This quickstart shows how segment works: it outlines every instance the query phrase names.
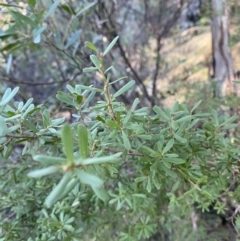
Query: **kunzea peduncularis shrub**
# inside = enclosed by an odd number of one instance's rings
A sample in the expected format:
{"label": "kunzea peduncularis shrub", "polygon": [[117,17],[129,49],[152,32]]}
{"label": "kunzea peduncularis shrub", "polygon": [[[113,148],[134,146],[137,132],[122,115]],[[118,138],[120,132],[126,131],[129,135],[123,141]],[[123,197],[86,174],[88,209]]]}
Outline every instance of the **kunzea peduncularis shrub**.
{"label": "kunzea peduncularis shrub", "polygon": [[[117,36],[102,53],[93,43],[86,42],[86,46],[94,52],[90,57],[93,66],[83,69],[84,73],[97,72],[102,82],[102,87],[78,85],[67,85],[67,93],[58,91],[56,98],[72,110],[74,121],[67,124],[64,118],[52,119],[48,108],[42,105],[34,106],[32,98],[25,103],[12,101],[19,88],[7,89],[0,102],[0,147],[1,159],[0,182],[1,187],[0,206],[0,240],[76,240],[146,240],[157,235],[166,235],[173,240],[178,230],[173,229],[181,224],[176,224],[177,218],[190,215],[196,203],[204,212],[213,202],[218,213],[225,212],[225,204],[220,200],[222,196],[235,195],[228,190],[238,164],[239,150],[236,140],[226,135],[227,131],[236,127],[236,117],[219,116],[216,110],[206,113],[198,112],[197,107],[201,104],[200,100],[191,110],[184,104],[176,102],[171,109],[155,106],[152,110],[146,107],[138,107],[140,101],[137,97],[129,107],[118,101],[118,97],[131,89],[135,84],[134,80],[127,81],[122,78],[116,80],[111,78],[111,67],[105,68],[104,57],[112,49],[118,38]],[[124,83],[122,88],[114,92],[110,86],[117,82]],[[192,229],[184,220],[181,227],[185,230]],[[186,239],[183,231],[181,238]]]}

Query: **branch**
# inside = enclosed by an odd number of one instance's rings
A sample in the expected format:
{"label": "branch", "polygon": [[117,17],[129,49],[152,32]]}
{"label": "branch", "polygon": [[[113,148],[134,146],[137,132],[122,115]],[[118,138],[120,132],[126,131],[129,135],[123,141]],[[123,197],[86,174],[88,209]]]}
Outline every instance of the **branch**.
{"label": "branch", "polygon": [[[130,150],[127,154],[127,155],[136,156],[142,156],[144,155],[136,151],[132,150]],[[116,153],[120,152],[120,150],[112,148],[105,147],[107,148],[104,148],[105,150],[111,152]]]}
{"label": "branch", "polygon": [[[142,80],[133,67],[130,62],[126,55],[124,50],[120,42],[120,40],[118,40],[116,44],[120,51],[120,53],[127,66],[128,66],[137,82],[139,83],[142,89],[144,94],[149,101],[151,102],[151,95],[150,97],[145,86]],[[114,37],[118,36],[118,34],[115,25],[112,20],[111,18],[111,14],[108,12],[107,8],[106,8],[104,3],[102,3],[102,9],[104,9],[107,15],[107,17],[111,26],[112,27],[108,27],[107,23],[104,23],[103,26],[105,26],[106,30],[111,34],[108,34],[112,37]],[[97,14],[99,15],[98,11]],[[101,12],[103,12],[102,10]]]}
{"label": "branch", "polygon": [[1,74],[3,75],[1,76],[3,81],[7,81],[17,84],[21,84],[35,86],[45,85],[62,84],[64,83],[73,81],[75,78],[81,74],[83,73],[81,72],[77,72],[77,73],[72,76],[72,77],[65,79],[64,79],[60,81],[46,82],[35,82],[35,83],[28,81],[24,81],[16,78],[12,76],[9,76],[5,74]]}

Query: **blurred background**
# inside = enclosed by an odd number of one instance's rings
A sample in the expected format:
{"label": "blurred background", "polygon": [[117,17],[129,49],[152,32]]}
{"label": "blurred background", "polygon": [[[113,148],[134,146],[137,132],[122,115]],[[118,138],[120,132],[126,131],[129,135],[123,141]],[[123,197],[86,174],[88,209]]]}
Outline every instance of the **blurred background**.
{"label": "blurred background", "polygon": [[[142,105],[150,108],[156,105],[171,107],[176,101],[185,102],[189,106],[193,106],[199,99],[203,100],[200,109],[207,110],[214,108],[226,114],[238,115],[240,91],[237,82],[240,78],[240,0],[234,0],[81,0],[36,0],[14,1],[0,0],[0,88],[1,94],[9,87],[20,86],[20,93],[16,98],[23,101],[33,96],[35,104],[43,104],[52,111],[52,115],[64,115],[71,119],[71,114],[55,97],[57,91],[66,91],[66,85],[84,84],[96,87],[101,86],[101,81],[97,73],[83,73],[82,69],[91,66],[89,55],[93,53],[84,46],[85,41],[91,41],[102,51],[117,36],[121,36],[113,49],[104,59],[104,65],[106,69],[112,65],[111,73],[112,81],[124,76],[128,78],[112,85],[112,92],[116,91],[133,78],[136,82],[135,88],[127,93],[121,100],[129,106],[135,98],[139,97]],[[230,240],[229,235],[234,232],[230,224],[223,226],[226,218],[210,212],[202,216],[198,222],[198,235],[204,230],[208,229],[209,240]],[[193,234],[195,219],[194,212],[192,217],[179,223],[173,223],[167,228],[183,230],[182,234],[176,233],[176,240],[191,240],[181,238],[188,232]],[[238,128],[232,135],[239,137]],[[49,16],[44,15],[49,10]]]}

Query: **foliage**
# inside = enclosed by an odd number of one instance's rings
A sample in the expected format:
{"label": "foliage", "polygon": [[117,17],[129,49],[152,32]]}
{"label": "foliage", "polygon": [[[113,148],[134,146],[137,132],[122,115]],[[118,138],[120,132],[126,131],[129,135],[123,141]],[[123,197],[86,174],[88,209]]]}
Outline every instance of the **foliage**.
{"label": "foliage", "polygon": [[[190,110],[183,104],[176,102],[171,109],[165,109],[155,106],[151,112],[147,107],[137,108],[140,99],[135,99],[130,109],[117,99],[134,85],[134,81],[129,81],[115,93],[111,93],[111,84],[117,80],[111,80],[110,69],[104,70],[104,57],[110,50],[117,40],[117,36],[102,54],[91,42],[85,44],[95,51],[96,55],[90,55],[93,67],[85,68],[84,72],[98,71],[102,79],[103,86],[101,89],[83,85],[67,86],[68,94],[59,92],[56,97],[75,111],[75,121],[70,125],[64,124],[64,118],[52,119],[48,110],[43,106],[33,106],[31,98],[26,102],[11,102],[18,89],[7,89],[0,102],[1,112],[0,120],[2,177],[1,186],[2,191],[1,200],[2,213],[1,230],[3,240],[75,240],[93,238],[100,240],[112,239],[121,240],[144,240],[159,232],[163,223],[162,217],[168,218],[168,211],[174,213],[175,208],[181,206],[181,214],[188,215],[196,202],[202,210],[206,210],[214,201],[218,213],[224,212],[225,206],[218,199],[231,183],[231,176],[238,162],[239,151],[233,141],[225,136],[225,131],[234,128],[236,117],[219,116],[214,109],[209,113],[196,112],[199,102]],[[24,147],[16,160],[12,152],[13,148],[21,143]],[[103,99],[90,106],[90,102],[96,93],[102,93]]]}
{"label": "foliage", "polygon": [[[169,68],[160,54],[163,38],[169,35],[178,22],[184,2],[188,4],[189,0],[185,0],[178,4],[175,0],[147,1],[136,0],[136,4],[130,4],[129,0],[120,0],[114,1],[110,0],[86,1],[57,1],[54,5],[52,0],[43,1],[39,0],[27,1],[16,0],[9,4],[2,4],[2,15],[0,15],[0,45],[0,51],[5,53],[2,57],[8,71],[7,75],[4,68],[0,66],[0,73],[2,77],[2,81],[8,85],[12,83],[11,87],[18,86],[27,90],[35,96],[34,101],[39,104],[49,100],[57,90],[63,90],[65,85],[79,83],[98,85],[97,78],[89,75],[82,75],[82,69],[90,64],[88,56],[91,52],[83,46],[86,40],[103,49],[116,36],[121,36],[111,53],[105,57],[105,62],[110,65],[117,63],[118,69],[112,69],[112,75],[116,78],[123,76],[129,76],[135,80],[138,87],[132,91],[141,97],[141,104],[153,105],[158,102],[161,94],[156,81],[160,78],[165,78]],[[115,91],[123,84],[119,82],[112,85]],[[121,96],[125,103],[130,104],[128,96]],[[30,96],[20,92],[24,101]],[[156,49],[156,53],[152,52],[153,48]]]}
{"label": "foliage", "polygon": [[[142,98],[135,98],[129,107],[119,100],[135,85],[135,81],[122,78],[114,78],[114,72],[119,66],[108,66],[105,60],[111,53],[120,39],[116,35],[103,51],[94,43],[86,41],[85,46],[91,54],[90,59],[92,66],[83,69],[84,74],[98,79],[99,86],[79,84],[66,86],[67,91],[58,91],[56,97],[61,104],[72,111],[73,121],[67,123],[64,117],[55,118],[45,104],[34,105],[33,98],[22,101],[13,101],[20,88],[8,88],[2,96],[0,103],[0,220],[0,240],[40,240],[148,240],[188,240],[205,239],[208,229],[200,227],[197,233],[192,231],[192,222],[182,218],[191,216],[196,206],[200,211],[207,211],[212,207],[218,213],[224,213],[227,207],[225,199],[239,200],[238,190],[229,189],[232,183],[237,181],[239,151],[238,147],[239,141],[226,134],[237,126],[235,116],[221,115],[214,109],[206,112],[198,111],[202,101],[197,101],[192,108],[177,102],[170,108],[162,108],[156,104],[153,108],[139,106]],[[48,41],[44,21],[54,14],[60,1],[56,1],[50,6],[48,11],[26,16],[10,10],[10,15],[15,19],[7,30],[1,33],[1,40],[14,41],[3,47],[8,54],[19,47],[20,40],[24,39],[27,47],[35,47],[40,40]],[[61,8],[75,16],[81,14],[95,4],[91,3],[77,10],[61,4]],[[62,48],[77,46],[77,36],[73,34]],[[114,83],[122,83],[126,83],[116,91],[113,87]],[[34,9],[35,1],[28,0],[28,5]],[[6,68],[10,70],[11,56]],[[239,221],[235,223],[237,231]],[[22,38],[18,35],[25,32]],[[28,28],[24,28],[26,21]]]}

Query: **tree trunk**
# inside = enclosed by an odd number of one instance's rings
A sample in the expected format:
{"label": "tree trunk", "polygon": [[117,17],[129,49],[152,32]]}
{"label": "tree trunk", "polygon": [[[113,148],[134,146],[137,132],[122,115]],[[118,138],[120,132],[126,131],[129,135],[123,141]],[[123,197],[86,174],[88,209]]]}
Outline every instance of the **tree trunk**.
{"label": "tree trunk", "polygon": [[232,81],[234,80],[233,63],[231,55],[228,49],[229,39],[229,30],[228,15],[228,11],[227,0],[212,0],[212,12],[213,16],[212,23],[212,43],[213,65],[213,72],[214,78],[217,82],[216,83],[216,96],[224,96],[228,94],[233,91],[233,86]]}

